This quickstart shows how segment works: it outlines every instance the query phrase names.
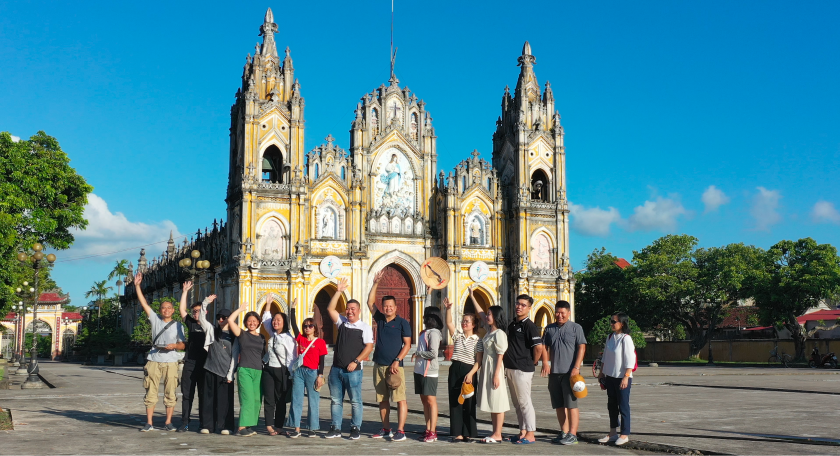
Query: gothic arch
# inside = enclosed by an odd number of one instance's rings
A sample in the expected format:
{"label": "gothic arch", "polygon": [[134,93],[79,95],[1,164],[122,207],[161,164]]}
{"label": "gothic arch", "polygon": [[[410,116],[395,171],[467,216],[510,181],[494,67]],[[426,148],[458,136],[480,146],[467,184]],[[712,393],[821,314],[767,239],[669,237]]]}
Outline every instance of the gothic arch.
{"label": "gothic arch", "polygon": [[[264,259],[282,259],[287,257],[289,253],[288,238],[290,230],[288,221],[282,215],[275,211],[272,211],[262,216],[258,221],[255,227],[256,239],[256,255]],[[274,226],[266,226],[270,224]]]}
{"label": "gothic arch", "polygon": [[336,202],[332,196],[328,196],[320,203],[315,207],[316,235],[317,239],[328,237],[337,240],[346,240],[346,235],[345,230],[346,224],[345,220],[346,214],[345,207]]}
{"label": "gothic arch", "polygon": [[[485,298],[489,301],[491,306],[494,305],[499,305],[497,298],[497,292],[492,290],[484,283],[477,283],[475,288],[485,295]],[[464,311],[464,304],[469,297],[469,290],[467,287],[461,294],[461,296],[457,303],[458,309],[458,315],[463,315]],[[488,309],[484,309],[485,312]]]}
{"label": "gothic arch", "polygon": [[530,318],[540,329],[541,334],[542,334],[546,326],[554,322],[554,308],[548,300],[542,299],[532,307]]}
{"label": "gothic arch", "polygon": [[420,271],[421,265],[414,258],[403,252],[394,250],[383,255],[373,262],[369,268],[366,283],[366,289],[369,290],[373,284],[373,279],[376,274],[386,266],[393,263],[403,268],[408,273],[412,280],[415,293],[419,293],[419,290],[425,289],[425,286],[420,275]]}
{"label": "gothic arch", "polygon": [[[549,269],[555,266],[554,252],[556,251],[556,243],[553,236],[547,228],[543,227],[539,227],[532,232],[529,238],[528,248],[529,266],[534,268],[545,269]],[[547,245],[542,245],[543,238],[547,241]]]}
{"label": "gothic arch", "polygon": [[270,306],[271,310],[275,310],[272,308],[275,306],[281,311],[289,315],[288,305],[284,299],[279,294],[272,292],[266,292],[259,298],[255,307],[260,315],[261,317],[267,306]]}

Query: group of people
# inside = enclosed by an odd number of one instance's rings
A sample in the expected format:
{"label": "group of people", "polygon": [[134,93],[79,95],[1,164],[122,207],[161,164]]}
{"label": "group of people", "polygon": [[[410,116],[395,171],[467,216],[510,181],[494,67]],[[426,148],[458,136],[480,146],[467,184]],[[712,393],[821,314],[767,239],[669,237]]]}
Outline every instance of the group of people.
{"label": "group of people", "polygon": [[[331,425],[324,438],[342,437],[344,397],[348,396],[351,407],[349,439],[361,438],[363,361],[372,354],[372,375],[382,426],[371,438],[403,441],[408,410],[403,362],[412,345],[411,323],[397,314],[397,298],[383,295],[377,309],[376,294],[383,273],[376,274],[367,301],[377,332],[361,319],[361,303],[353,298],[346,302],[344,316],[337,311],[338,301],[348,287],[347,279],[339,279],[326,311],[338,330],[329,379],[323,379],[327,347],[313,318],[304,319],[301,332],[296,323],[296,300],[291,304],[290,315],[248,312],[243,317],[244,329],[235,322],[246,306],[217,312],[214,325],[206,319],[207,306],[216,299],[214,294],[187,309],[187,295],[193,283],[184,282],[179,310],[190,337],[185,338],[183,327],[172,319],[175,310],[171,302],[162,302],[158,316],[145,300],[141,289],[142,273],[134,278],[138,298],[151,323],[153,344],[143,371],[147,422],[142,431],[154,430],[152,419],[160,382],[164,382],[165,430],[184,432],[190,429],[190,415],[197,388],[200,432],[254,436],[262,404],[267,434],[300,438],[304,396],[308,397],[308,421],[303,431],[312,438],[319,429],[320,387],[329,386]],[[478,441],[477,409],[491,414],[492,432],[480,442],[526,444],[535,443],[536,416],[531,397],[532,381],[540,360],[561,431],[551,442],[567,445],[576,443],[579,418],[577,399],[572,390],[572,378],[580,374],[587,343],[581,326],[571,321],[571,305],[559,300],[555,307],[556,322],[546,327],[543,334],[529,317],[534,300],[526,294],[517,297],[511,322],[500,305],[482,309],[470,288],[469,295],[476,312],[463,314],[458,328],[452,318],[452,302],[444,296],[445,317],[437,306],[423,309],[423,330],[417,337],[417,349],[412,356],[414,389],[423,406],[426,428],[421,442],[437,442],[439,354],[443,338],[442,329],[446,327],[454,345],[447,383],[451,442]],[[620,445],[628,441],[630,432],[629,393],[636,361],[627,315],[618,312],[611,320],[613,332],[605,343],[600,383],[607,392],[611,432],[600,441]],[[177,429],[172,423],[178,380],[178,350],[185,350],[184,366],[180,379],[182,398],[182,425]],[[504,414],[513,406],[520,432],[503,438]],[[240,409],[238,426],[234,426],[233,378],[237,380]],[[396,426],[391,425],[391,404],[396,402]],[[261,325],[270,336],[266,339],[260,331]]]}

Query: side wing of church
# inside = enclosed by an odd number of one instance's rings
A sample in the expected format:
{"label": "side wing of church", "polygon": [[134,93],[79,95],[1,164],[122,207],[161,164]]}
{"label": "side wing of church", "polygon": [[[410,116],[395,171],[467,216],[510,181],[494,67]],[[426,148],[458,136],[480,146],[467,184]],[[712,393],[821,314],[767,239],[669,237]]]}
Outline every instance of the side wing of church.
{"label": "side wing of church", "polygon": [[[270,8],[260,29],[264,41],[247,60],[231,112],[229,178],[226,201],[228,223],[216,224],[179,247],[171,241],[165,253],[149,262],[142,251],[137,270],[145,273],[144,292],[152,298],[178,297],[180,284],[187,276],[177,263],[196,249],[212,266],[200,274],[196,301],[211,293],[219,295],[218,308],[235,308],[242,302],[255,311],[289,312],[290,302],[298,299],[297,319],[314,317],[326,341],[333,342],[334,331],[325,307],[336,290],[334,281],[322,273],[322,262],[337,259],[351,286],[340,299],[339,310],[351,297],[365,303],[375,274],[384,271],[377,298],[391,294],[398,299],[398,313],[411,321],[414,338],[422,329],[423,307],[437,305],[445,295],[457,303],[455,317],[471,309],[468,287],[480,278],[475,294],[482,306],[501,305],[510,313],[514,297],[524,292],[534,297],[533,320],[542,328],[553,320],[553,304],[561,298],[573,302],[574,282],[568,256],[568,206],[566,195],[564,135],[549,82],[541,90],[532,67],[536,61],[527,42],[519,59],[520,74],[513,94],[506,86],[493,140],[492,158],[487,162],[476,150],[449,172],[437,171],[437,136],[425,104],[392,74],[389,81],[361,97],[350,124],[349,148],[343,150],[331,134],[315,149],[304,151],[305,105],[300,82],[295,78],[290,50],[278,55],[274,34],[277,29]],[[442,257],[449,263],[451,280],[447,288],[427,294],[420,275],[423,262],[432,255]],[[131,312],[125,323],[129,329],[140,315]],[[128,305],[137,301],[130,287],[125,298]],[[363,305],[363,318],[369,322],[372,316]]]}

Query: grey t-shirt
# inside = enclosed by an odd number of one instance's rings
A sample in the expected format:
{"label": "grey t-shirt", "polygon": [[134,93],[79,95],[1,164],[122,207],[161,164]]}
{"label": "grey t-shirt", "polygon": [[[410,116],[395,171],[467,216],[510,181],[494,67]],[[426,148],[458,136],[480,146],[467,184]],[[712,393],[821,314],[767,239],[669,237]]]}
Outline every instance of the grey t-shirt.
{"label": "grey t-shirt", "polygon": [[[181,357],[176,350],[168,350],[156,348],[159,346],[164,346],[186,340],[181,323],[175,322],[159,336],[154,346],[150,351],[147,360],[163,363],[168,362],[177,362]],[[151,326],[151,336],[153,340],[168,323],[164,322],[158,314],[152,314],[149,318]]]}
{"label": "grey t-shirt", "polygon": [[565,324],[552,323],[545,328],[543,337],[544,345],[550,350],[551,362],[551,374],[567,374],[574,366],[578,346],[587,344],[581,325],[568,320]]}

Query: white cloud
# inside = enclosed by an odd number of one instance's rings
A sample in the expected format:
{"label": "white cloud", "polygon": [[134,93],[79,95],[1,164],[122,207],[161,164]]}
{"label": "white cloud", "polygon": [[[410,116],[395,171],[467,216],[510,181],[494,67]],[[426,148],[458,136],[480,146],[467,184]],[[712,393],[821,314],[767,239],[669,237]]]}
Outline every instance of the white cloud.
{"label": "white cloud", "polygon": [[655,201],[648,200],[641,206],[637,206],[627,222],[627,226],[630,231],[651,231],[655,230],[664,231],[671,231],[677,228],[677,219],[681,216],[687,216],[692,213],[685,209],[679,200],[675,197],[664,198],[658,196]]}
{"label": "white cloud", "polygon": [[701,199],[705,207],[704,213],[714,212],[721,206],[730,202],[730,198],[721,190],[712,185],[710,185],[703,193]]}
{"label": "white cloud", "polygon": [[753,198],[753,203],[750,209],[750,214],[755,220],[755,229],[762,231],[769,231],[770,226],[781,222],[781,216],[778,212],[779,201],[782,197],[778,190],[769,190],[763,187],[757,187],[758,192]]}
{"label": "white cloud", "polygon": [[831,223],[840,225],[840,212],[835,207],[833,203],[822,200],[816,203],[811,211],[812,219],[815,223]]}
{"label": "white cloud", "polygon": [[[100,255],[95,260],[109,262],[116,258],[127,258],[136,264],[136,258],[139,254],[139,246],[165,241],[159,244],[147,247],[147,256],[150,258],[158,255],[164,250],[171,231],[176,239],[181,236],[175,224],[169,220],[165,220],[152,224],[131,221],[121,212],[112,213],[109,209],[106,201],[97,195],[91,193],[88,198],[88,203],[85,207],[84,216],[89,222],[87,229],[83,231],[78,230],[74,231],[75,241],[71,248],[60,256],[58,260]],[[104,255],[112,252],[119,252],[114,254]]]}
{"label": "white cloud", "polygon": [[610,206],[607,211],[598,207],[588,209],[581,205],[570,203],[571,225],[574,230],[586,236],[597,236],[604,237],[609,235],[610,231],[610,226],[621,221],[620,211]]}

